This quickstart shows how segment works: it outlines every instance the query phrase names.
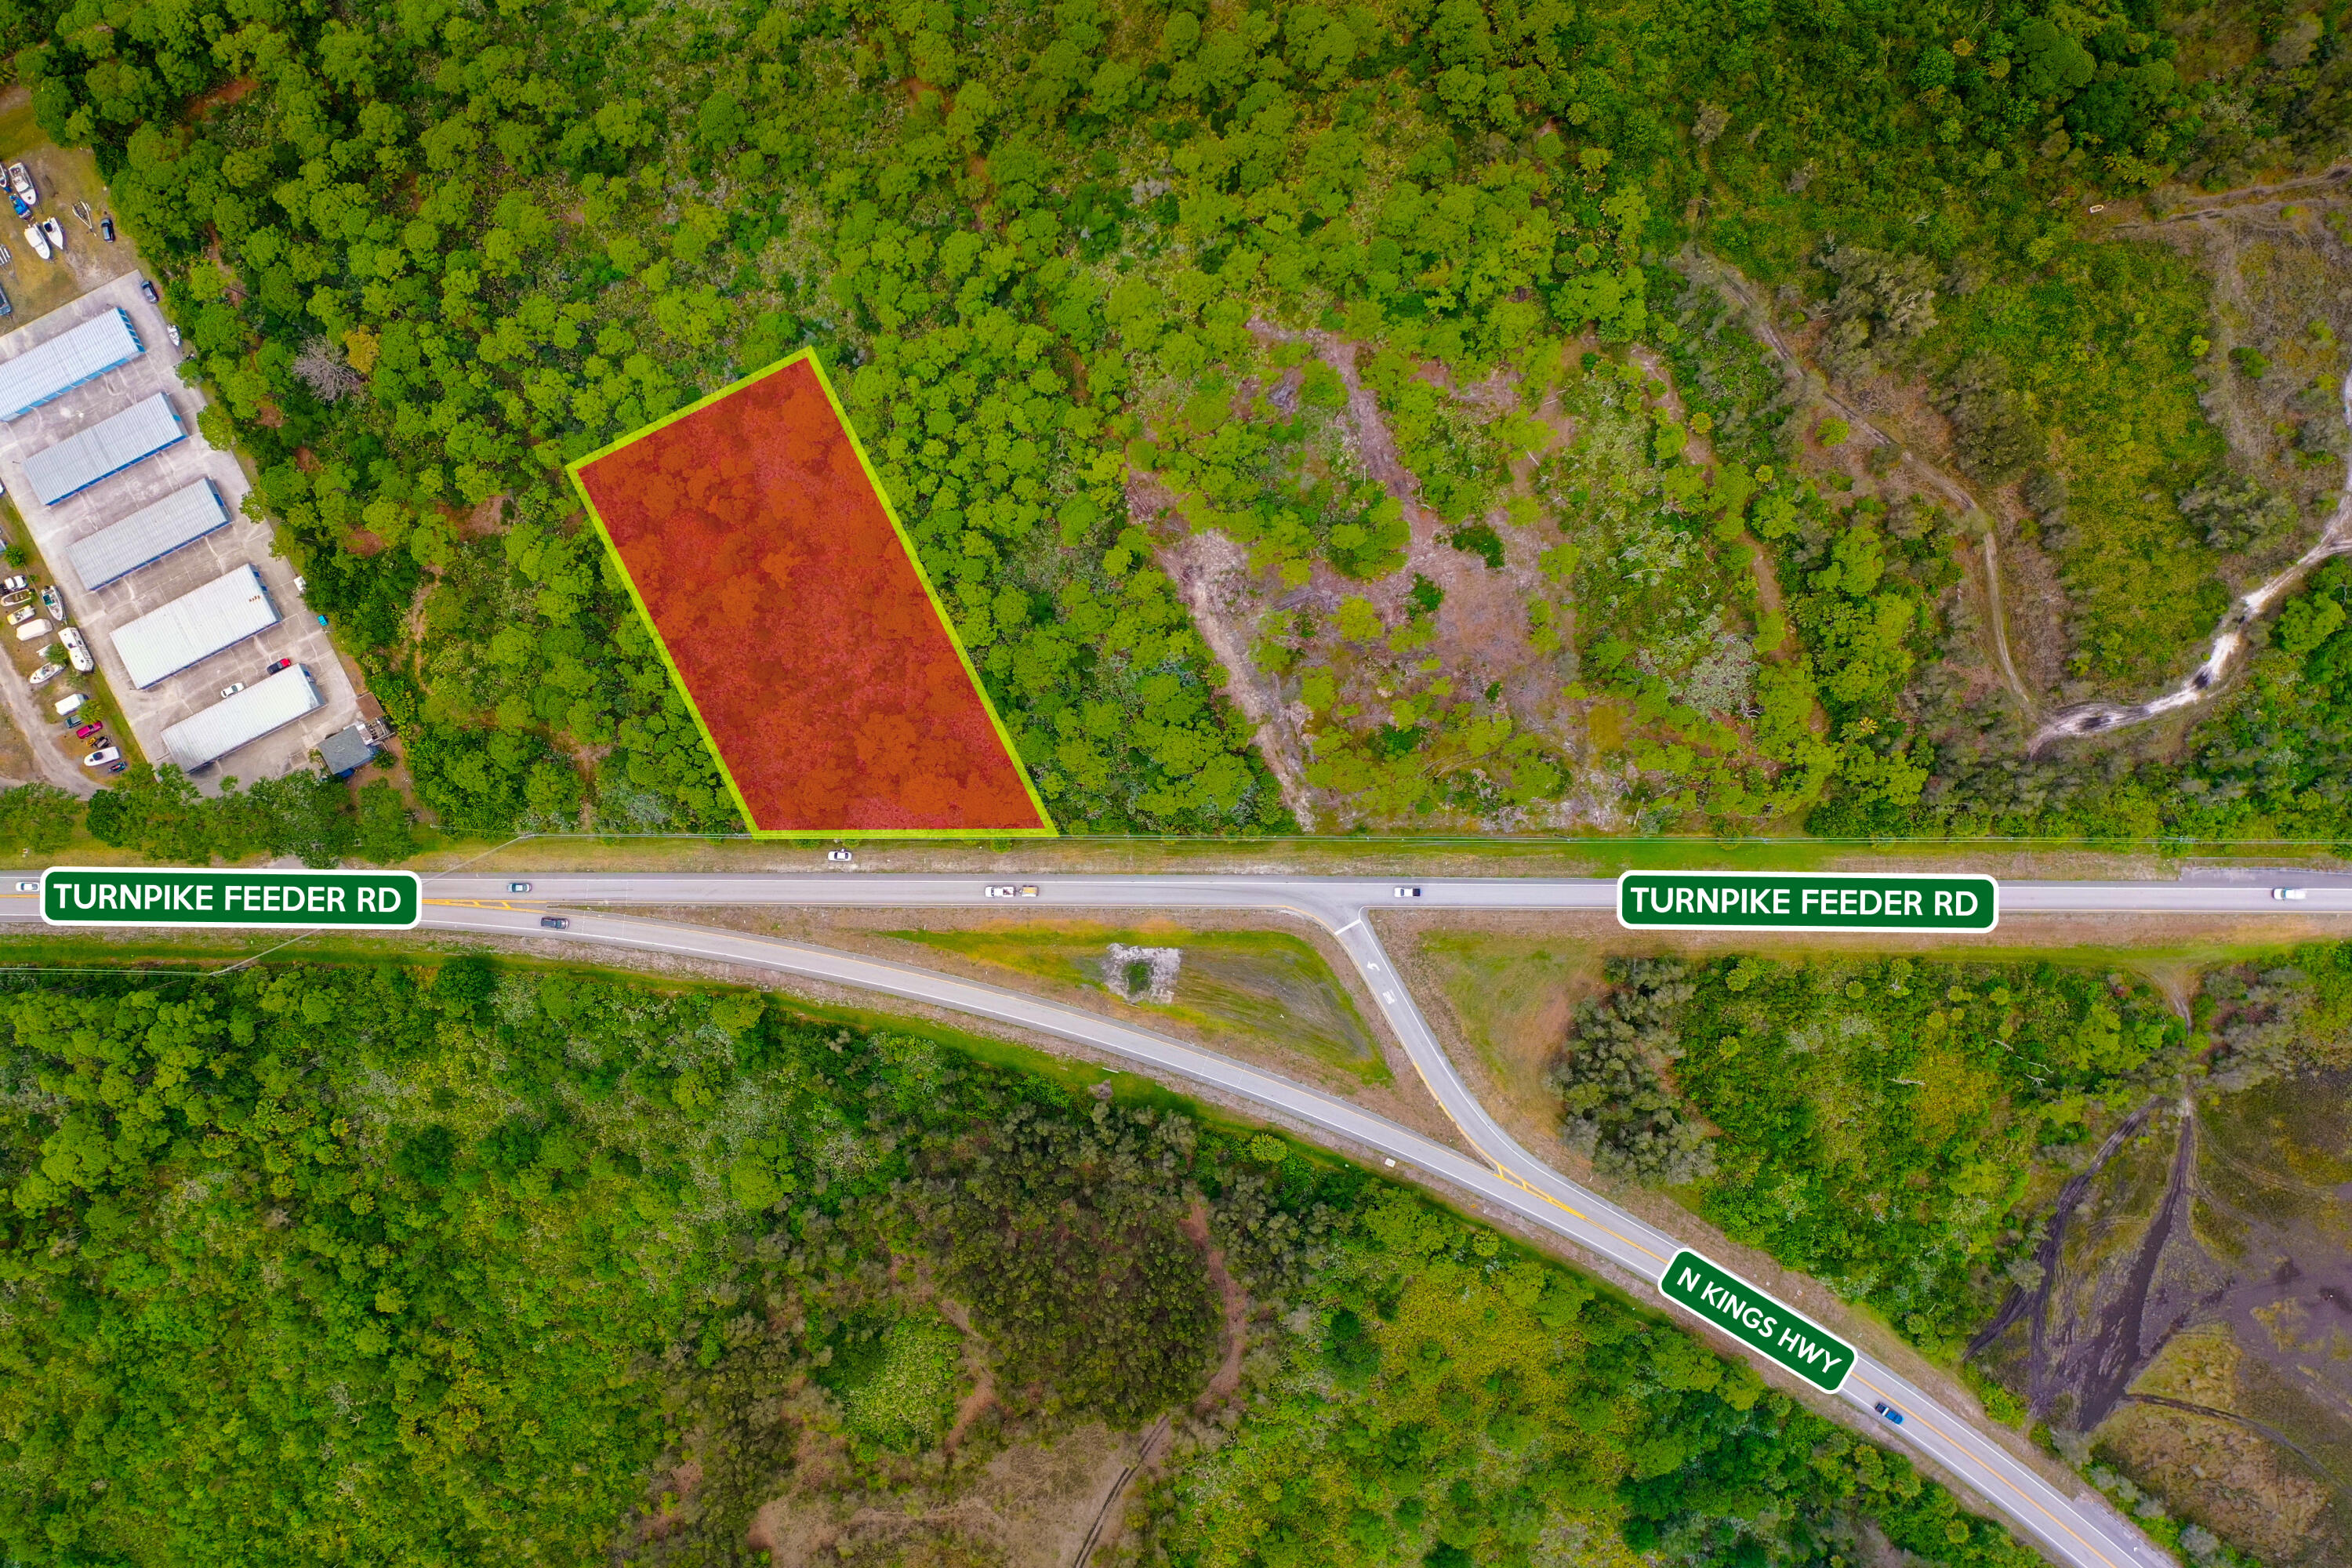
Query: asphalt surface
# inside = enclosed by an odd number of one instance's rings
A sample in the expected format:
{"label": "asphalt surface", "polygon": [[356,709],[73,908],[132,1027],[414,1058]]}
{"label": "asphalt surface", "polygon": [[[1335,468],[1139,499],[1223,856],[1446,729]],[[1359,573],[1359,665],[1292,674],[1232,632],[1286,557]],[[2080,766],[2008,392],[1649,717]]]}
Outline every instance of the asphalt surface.
{"label": "asphalt surface", "polygon": [[[1109,909],[1255,910],[1290,914],[1324,926],[1348,953],[1430,1090],[1485,1165],[1325,1094],[1159,1036],[1030,996],[892,963],[761,937],[597,913],[572,913],[564,937],[746,964],[909,998],[1079,1041],[1274,1109],[1498,1204],[1654,1282],[1681,1243],[1550,1169],[1504,1131],[1460,1079],[1364,916],[1375,909],[1613,910],[1616,886],[1611,879],[1434,879],[1408,884],[1389,880],[1266,877],[1046,877],[1006,883],[975,878],[870,874],[845,868],[810,875],[636,877],[574,874],[528,877],[529,891],[512,891],[513,878],[433,878],[425,892],[428,926],[541,936],[540,913],[555,904],[984,908],[1035,911]],[[1885,1365],[1859,1354],[1841,1395],[1868,1413],[1879,1435],[1929,1457],[2062,1563],[2084,1568],[2153,1568],[2173,1561],[2101,1498],[2066,1493]],[[2006,883],[2001,888],[2003,913],[2352,913],[2352,886],[2312,886],[2301,900],[2274,900],[2270,883]],[[1875,1417],[1879,1402],[1903,1412],[1900,1427]],[[1717,1344],[1759,1358],[1720,1334]],[[1012,898],[990,896],[990,887],[1016,889]]]}
{"label": "asphalt surface", "polygon": [[[845,868],[806,875],[443,875],[426,879],[425,928],[619,947],[762,969],[924,1003],[1076,1041],[1265,1107],[1503,1206],[1654,1282],[1681,1242],[1553,1171],[1511,1139],[1465,1086],[1394,971],[1365,913],[1383,909],[1613,910],[1613,880],[1438,879],[1421,881],[1268,877],[1045,877],[995,884],[980,878],[873,874]],[[1331,1096],[1156,1034],[1046,1000],[906,965],[737,931],[601,912],[604,906],[991,908],[1035,912],[1115,909],[1252,910],[1289,914],[1324,926],[1347,952],[1431,1092],[1485,1163]],[[1927,1456],[2062,1563],[2079,1568],[2158,1568],[2173,1561],[2095,1493],[2063,1491],[1885,1366],[1859,1354],[1841,1394],[1868,1415],[1878,1436]],[[2352,886],[2315,883],[2302,900],[2277,900],[2264,883],[2003,883],[2002,913],[2352,913]],[[0,895],[0,917],[38,918],[31,897]],[[541,927],[541,917],[558,906],[570,925],[560,932]],[[1899,1427],[1870,1413],[1881,1401],[1903,1412]],[[1719,1333],[1716,1344],[1770,1365]],[[1018,889],[1012,898],[989,896],[989,887]]]}

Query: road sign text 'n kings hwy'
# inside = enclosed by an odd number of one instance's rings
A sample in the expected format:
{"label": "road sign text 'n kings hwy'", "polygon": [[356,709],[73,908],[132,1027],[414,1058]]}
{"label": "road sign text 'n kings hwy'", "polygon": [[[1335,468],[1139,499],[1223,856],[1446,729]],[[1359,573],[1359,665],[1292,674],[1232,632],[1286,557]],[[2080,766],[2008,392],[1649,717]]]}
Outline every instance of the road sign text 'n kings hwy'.
{"label": "road sign text 'n kings hwy'", "polygon": [[1749,1284],[1687,1249],[1675,1256],[1659,1284],[1664,1296],[1830,1394],[1839,1392],[1854,1361],[1853,1349]]}

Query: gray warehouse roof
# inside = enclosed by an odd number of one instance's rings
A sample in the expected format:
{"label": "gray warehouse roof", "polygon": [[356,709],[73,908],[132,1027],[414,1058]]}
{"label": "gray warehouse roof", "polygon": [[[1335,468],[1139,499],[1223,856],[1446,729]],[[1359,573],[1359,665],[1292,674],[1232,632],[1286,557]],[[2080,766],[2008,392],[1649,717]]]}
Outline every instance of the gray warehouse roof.
{"label": "gray warehouse roof", "polygon": [[145,351],[126,312],[117,306],[0,364],[0,421],[12,421],[45,403],[140,355]]}
{"label": "gray warehouse roof", "polygon": [[110,633],[136,688],[144,689],[278,622],[279,617],[256,569],[247,563]]}
{"label": "gray warehouse roof", "polygon": [[163,740],[172,760],[184,771],[194,771],[324,705],[307,668],[299,665],[272,675],[164,730]]}
{"label": "gray warehouse roof", "polygon": [[70,545],[68,552],[86,591],[98,589],[227,524],[231,520],[211,480],[205,478],[187,486]]}
{"label": "gray warehouse roof", "polygon": [[25,474],[37,499],[51,505],[184,438],[186,433],[166,394],[160,392],[26,458]]}

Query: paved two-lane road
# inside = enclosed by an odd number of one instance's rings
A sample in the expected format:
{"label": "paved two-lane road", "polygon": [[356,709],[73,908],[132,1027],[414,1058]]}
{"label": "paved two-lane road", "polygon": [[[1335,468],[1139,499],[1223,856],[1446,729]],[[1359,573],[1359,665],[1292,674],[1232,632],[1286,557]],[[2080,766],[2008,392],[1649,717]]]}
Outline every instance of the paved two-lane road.
{"label": "paved two-lane road", "polygon": [[[1483,1165],[1330,1097],[1258,1070],[1073,1008],[926,971],[742,933],[599,914],[573,913],[567,937],[766,968],[924,1002],[1083,1042],[1248,1099],[1503,1205],[1646,1279],[1656,1279],[1681,1243],[1549,1168],[1504,1131],[1465,1086],[1394,971],[1365,914],[1375,909],[1613,910],[1615,883],[1605,879],[1437,879],[1420,881],[1268,877],[1044,877],[1010,884],[1035,895],[991,899],[982,878],[835,872],[808,875],[533,875],[529,893],[513,893],[509,878],[436,877],[428,885],[426,924],[447,929],[540,935],[538,918],[550,905],[744,906],[1252,910],[1289,914],[1323,925],[1345,949],[1433,1095],[1486,1163]],[[2062,1562],[2081,1568],[2154,1568],[2171,1560],[2101,1499],[2067,1494],[1880,1363],[1859,1357],[1843,1395],[1864,1409],[1882,1400],[1906,1412],[1901,1428],[1879,1427],[1938,1462]],[[2303,900],[2274,900],[2268,883],[2006,883],[2001,889],[2004,913],[2352,914],[2352,886],[2313,886]]]}
{"label": "paved two-lane road", "polygon": [[[982,877],[898,876],[843,869],[805,875],[530,874],[528,893],[514,892],[511,876],[445,875],[426,879],[425,927],[524,938],[559,937],[538,923],[551,907],[562,907],[570,922],[559,938],[763,969],[920,1002],[1083,1043],[1265,1107],[1516,1212],[1647,1280],[1659,1278],[1680,1241],[1561,1176],[1512,1140],[1465,1086],[1397,975],[1365,915],[1373,910],[1449,909],[1611,911],[1616,885],[1609,879],[1447,879],[1421,881],[1283,877],[1044,876],[1011,884],[1037,889],[1034,897],[988,898]],[[1079,1009],[914,967],[721,929],[596,912],[597,907],[695,907],[998,908],[1012,911],[1137,909],[1279,912],[1322,925],[1346,951],[1426,1086],[1481,1158],[1475,1161],[1339,1100],[1264,1071]],[[1864,1410],[1882,1399],[1906,1412],[1904,1426],[1877,1429],[1931,1458],[2069,1568],[2158,1568],[2171,1561],[2102,1499],[2063,1491],[1884,1365],[1858,1357],[1843,1394]],[[2273,900],[2268,881],[2004,883],[2002,913],[2352,914],[2352,881],[2316,879],[2303,900]],[[38,919],[32,897],[0,894],[0,918]]]}

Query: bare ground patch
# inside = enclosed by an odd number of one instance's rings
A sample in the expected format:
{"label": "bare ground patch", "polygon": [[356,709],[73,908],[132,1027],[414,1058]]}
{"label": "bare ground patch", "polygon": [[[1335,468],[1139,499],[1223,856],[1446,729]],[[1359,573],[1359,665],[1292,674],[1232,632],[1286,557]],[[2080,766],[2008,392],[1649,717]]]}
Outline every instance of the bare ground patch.
{"label": "bare ground patch", "polygon": [[[1561,697],[1567,672],[1559,656],[1538,648],[1531,637],[1531,605],[1547,604],[1563,628],[1573,624],[1566,596],[1551,587],[1538,565],[1543,541],[1512,522],[1506,502],[1528,493],[1524,472],[1484,520],[1504,542],[1501,569],[1446,542],[1440,517],[1422,502],[1420,479],[1403,465],[1376,396],[1358,374],[1360,345],[1332,332],[1287,333],[1260,322],[1260,335],[1304,342],[1338,374],[1347,395],[1339,426],[1346,454],[1401,507],[1410,532],[1402,566],[1376,581],[1356,582],[1318,561],[1305,584],[1286,589],[1267,572],[1253,572],[1241,547],[1222,534],[1192,532],[1182,519],[1180,499],[1153,475],[1129,474],[1129,503],[1137,517],[1158,521],[1153,534],[1161,566],[1180,586],[1224,674],[1227,695],[1257,727],[1261,750],[1301,824],[1342,826],[1352,814],[1347,797],[1306,784],[1307,710],[1299,703],[1296,679],[1271,677],[1251,655],[1269,611],[1304,610],[1316,616],[1323,633],[1302,647],[1302,662],[1324,662],[1342,677],[1340,700],[1374,714],[1401,691],[1402,663],[1342,641],[1331,625],[1343,599],[1363,597],[1391,629],[1406,624],[1416,578],[1433,584],[1444,596],[1433,618],[1434,638],[1403,662],[1433,660],[1461,693],[1494,691],[1520,731],[1540,733],[1566,755],[1583,749],[1581,717]],[[1491,407],[1517,403],[1516,381],[1501,371],[1475,387],[1456,388],[1434,364],[1423,367],[1423,378],[1466,402]],[[1547,826],[1576,826],[1599,819],[1580,805],[1564,803],[1538,814]]]}

